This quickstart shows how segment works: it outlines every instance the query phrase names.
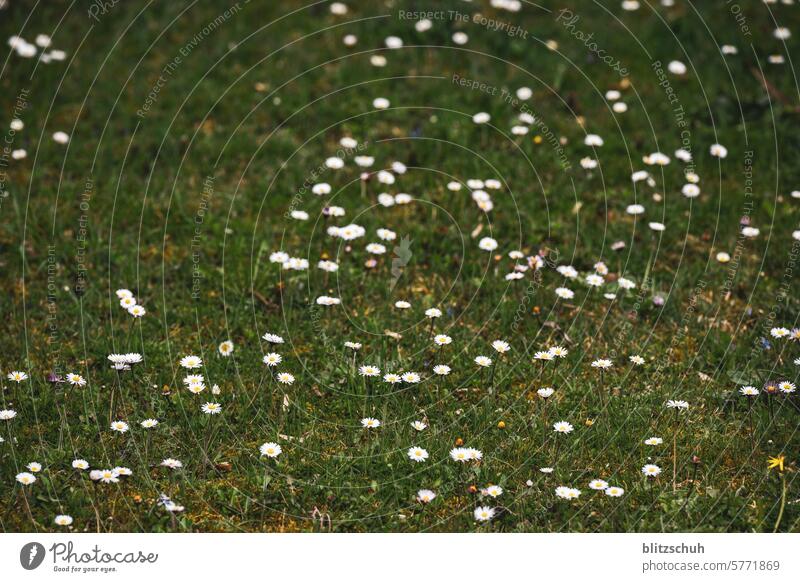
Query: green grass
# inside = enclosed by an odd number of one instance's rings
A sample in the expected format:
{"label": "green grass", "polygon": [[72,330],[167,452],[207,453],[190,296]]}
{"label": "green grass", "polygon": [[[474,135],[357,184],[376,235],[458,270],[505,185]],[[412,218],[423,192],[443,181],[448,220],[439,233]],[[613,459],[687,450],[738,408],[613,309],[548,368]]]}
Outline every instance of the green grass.
{"label": "green grass", "polygon": [[[797,327],[797,202],[788,196],[800,183],[797,82],[790,61],[798,30],[794,7],[772,6],[778,22],[796,32],[783,50],[766,7],[758,2],[744,11],[752,36],[744,36],[725,3],[626,12],[585,0],[572,7],[581,29],[631,71],[625,83],[555,19],[561,5],[525,6],[520,14],[497,11],[484,2],[440,2],[434,7],[516,23],[528,34],[523,38],[445,18],[423,34],[397,15],[412,3],[355,3],[346,17],[332,16],[326,4],[243,1],[229,19],[202,33],[231,3],[118,3],[96,22],[86,15],[91,3],[12,2],[0,19],[1,36],[49,34],[68,60],[46,65],[11,54],[0,72],[5,128],[21,90],[26,89],[25,129],[13,136],[12,149],[25,148],[29,157],[3,165],[0,233],[3,405],[19,415],[0,425],[0,525],[4,531],[54,530],[55,514],[73,515],[75,531],[312,531],[326,514],[334,531],[773,531],[780,511],[781,477],[767,468],[767,457],[786,454],[787,503],[778,530],[797,531],[797,398],[758,396],[750,417],[739,386],[797,377],[798,342],[770,339],[771,350],[760,344],[772,326]],[[548,265],[539,280],[506,281],[513,250],[549,251],[549,261],[589,272],[598,259],[639,286],[612,303],[575,281],[575,300],[555,303],[562,278]],[[295,206],[312,215],[306,223],[284,218],[294,196],[345,134],[359,139],[379,170],[398,160],[410,168],[391,188],[369,181],[363,193],[356,164],[311,180],[331,182],[335,193],[323,199],[307,192]],[[453,84],[453,74],[513,91],[526,84],[535,92],[528,105],[563,144],[571,169],[562,169],[553,142],[509,135],[519,111],[499,97]],[[647,168],[641,156],[681,147],[681,129],[689,131],[702,195],[691,201],[680,195],[683,163]],[[368,399],[343,342],[363,342],[356,363],[421,372],[425,382],[394,389],[375,379]],[[391,289],[392,243],[370,271],[364,246],[382,226],[410,239],[412,258]],[[280,369],[295,374],[286,406],[262,360],[267,330],[285,336]],[[449,378],[436,378],[424,309],[437,306],[445,312],[434,328],[454,337],[439,359],[454,368]],[[448,192],[448,180],[501,179],[490,215],[480,212],[465,190]],[[219,384],[221,395],[192,395],[182,385],[181,355],[201,355],[208,385]],[[651,65],[677,59],[690,65],[686,77],[667,76],[687,119],[681,128]],[[70,467],[74,458],[84,458],[95,468],[126,466],[134,471],[118,485],[96,485]],[[325,235],[326,226],[351,222],[367,228],[367,236],[346,246]],[[140,351],[146,361],[120,376],[108,368],[107,354]],[[267,258],[279,249],[310,260],[308,272],[282,271]],[[586,132],[604,136],[596,172],[581,169]],[[484,452],[480,463],[459,466],[447,457],[457,439]],[[118,306],[117,288],[130,288],[149,313],[135,321]],[[535,351],[559,344],[571,350],[566,359],[543,368],[531,359]],[[82,389],[47,383],[49,371],[82,373],[89,384]],[[410,192],[417,199],[409,206],[375,207],[378,192]],[[13,479],[32,460],[45,466],[36,483],[22,491]],[[471,513],[477,503],[506,508],[490,525],[476,526]],[[603,478],[627,491],[617,500],[587,489],[590,479]],[[472,361],[479,354],[495,358],[494,392]],[[121,436],[109,430],[112,395],[131,431]],[[740,217],[747,212],[762,234],[751,241],[738,239]],[[614,115],[602,95],[620,88],[630,111]],[[187,508],[173,520],[156,502],[162,491]],[[545,421],[569,420],[576,428],[558,444]],[[258,445],[278,441],[284,452],[275,462],[259,458]],[[590,361],[603,356],[616,362],[602,384]],[[477,248],[482,236],[497,238],[502,260]],[[427,463],[411,463],[404,454],[414,444],[430,451]],[[315,264],[325,253],[341,267],[327,279]],[[506,492],[494,501],[469,491],[498,483]],[[673,397],[692,405],[678,420],[663,405]],[[556,500],[558,484],[582,489],[576,502]],[[639,470],[648,461],[663,467],[661,477],[646,483]],[[413,501],[418,488],[434,489],[439,497],[425,507]],[[657,186],[630,183],[633,170],[653,172]],[[347,208],[342,220],[319,216],[326,202]],[[489,345],[493,339],[509,340],[513,351],[499,359]],[[208,418],[199,406],[210,399],[222,403],[223,414]],[[138,423],[149,416],[161,421],[148,442]],[[342,306],[321,308],[313,303],[320,294],[341,297]],[[752,197],[746,197],[745,157],[752,150]],[[364,415],[380,418],[384,426],[368,433],[359,426]],[[725,266],[714,259],[719,250],[736,254],[738,240],[742,256]],[[216,346],[229,338],[237,346],[232,358],[220,358]],[[26,370],[32,378],[18,385],[4,379],[10,370]],[[160,75],[166,78],[146,114],[138,117]],[[172,472],[157,465],[166,456],[182,460],[184,469]],[[624,210],[636,200],[648,209],[636,222]],[[403,50],[381,50],[388,35],[404,38]],[[550,384],[557,392],[545,406],[535,391]],[[724,161],[708,155],[716,141],[730,150]],[[492,126],[477,127],[469,117],[489,111]],[[737,56],[720,57],[716,43],[737,45]],[[69,147],[49,139],[59,129],[72,135]],[[463,48],[449,40],[456,29],[470,34]],[[646,226],[652,219],[668,225],[658,238]],[[80,253],[85,253],[85,289],[78,284]],[[391,99],[389,111],[373,110],[375,97]],[[431,428],[416,434],[409,422],[425,418]],[[389,59],[382,69],[368,64],[375,52]],[[771,65],[767,55],[784,52],[786,65]],[[399,298],[413,303],[406,313],[392,307]],[[630,368],[633,353],[647,358],[645,366]],[[340,39],[351,32],[359,43],[348,49]],[[665,439],[657,448],[642,444],[651,435]],[[761,67],[770,82],[769,94],[756,74]]]}

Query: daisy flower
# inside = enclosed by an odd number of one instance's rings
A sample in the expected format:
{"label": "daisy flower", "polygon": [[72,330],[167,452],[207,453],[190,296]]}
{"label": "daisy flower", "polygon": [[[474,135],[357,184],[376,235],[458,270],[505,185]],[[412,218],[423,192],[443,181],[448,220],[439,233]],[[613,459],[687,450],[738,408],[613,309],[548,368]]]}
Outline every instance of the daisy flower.
{"label": "daisy flower", "polygon": [[388,373],[383,376],[383,380],[388,383],[393,384],[399,383],[403,380],[399,374],[392,373]]}
{"label": "daisy flower", "polygon": [[534,355],[534,360],[547,361],[551,361],[556,357],[548,351],[537,351]]}
{"label": "daisy flower", "polygon": [[266,456],[270,458],[276,458],[282,453],[282,449],[280,445],[276,443],[272,442],[267,442],[261,445],[259,449],[261,456]]}
{"label": "daisy flower", "polygon": [[555,357],[562,358],[566,357],[568,354],[568,350],[561,346],[556,346],[549,348],[548,353]]}
{"label": "daisy flower", "polygon": [[294,383],[295,377],[290,373],[286,372],[282,372],[277,374],[276,378],[279,383],[284,384],[290,385]]}
{"label": "daisy flower", "polygon": [[796,392],[796,387],[794,383],[787,381],[783,381],[778,384],[779,390],[785,394],[790,394]]}
{"label": "daisy flower", "polygon": [[478,366],[482,367],[486,367],[491,366],[492,362],[491,358],[489,358],[485,356],[477,356],[474,360],[474,361]]}
{"label": "daisy flower", "polygon": [[434,337],[434,343],[439,346],[449,345],[452,341],[451,337],[443,334],[439,334]]}
{"label": "daisy flower", "polygon": [[380,370],[378,367],[370,365],[364,365],[359,367],[359,374],[366,377],[375,377],[380,375]]}
{"label": "daisy flower", "polygon": [[12,371],[6,376],[10,380],[19,383],[27,379],[28,379],[28,375],[24,372],[20,371]]}
{"label": "daisy flower", "polygon": [[392,241],[396,239],[397,235],[394,231],[384,228],[379,228],[376,232],[378,236],[381,240],[388,241]]}
{"label": "daisy flower", "polygon": [[115,483],[119,483],[119,475],[116,470],[110,469],[106,469],[102,470],[94,471],[89,476],[95,480],[96,480],[106,484]]}
{"label": "daisy flower", "polygon": [[411,424],[412,428],[416,430],[417,431],[422,431],[426,429],[427,428],[427,424],[425,422],[417,420],[418,421],[413,421]]}
{"label": "daisy flower", "polygon": [[81,375],[74,373],[68,373],[66,376],[67,381],[72,385],[77,386],[86,386],[86,381]]}
{"label": "daisy flower", "polygon": [[320,260],[317,265],[319,269],[328,272],[335,272],[339,270],[339,265],[333,261],[325,260]]}
{"label": "daisy flower", "polygon": [[709,149],[710,154],[715,157],[717,157],[721,159],[727,157],[728,151],[726,147],[720,144],[712,144]]}
{"label": "daisy flower", "polygon": [[289,256],[287,253],[280,251],[271,253],[268,260],[272,263],[282,264],[289,260]]}
{"label": "daisy flower", "polygon": [[129,308],[135,306],[137,302],[134,296],[130,295],[120,299],[119,303],[121,307],[127,310]]}
{"label": "daisy flower", "polygon": [[17,412],[11,409],[2,409],[4,410],[0,410],[0,420],[11,420],[17,416]]}
{"label": "daisy flower", "polygon": [[593,134],[586,134],[584,141],[584,145],[592,147],[599,147],[603,145],[604,141],[599,135]]}
{"label": "daisy flower", "polygon": [[647,464],[642,467],[641,471],[645,476],[650,477],[654,477],[658,476],[661,472],[661,468],[654,464]]}
{"label": "daisy flower", "polygon": [[555,423],[554,422],[553,427],[554,431],[560,433],[565,434],[569,434],[574,430],[573,425],[565,421],[559,421]]}
{"label": "daisy flower", "polygon": [[588,274],[585,279],[586,284],[593,287],[599,287],[604,284],[604,280],[602,276],[595,274]]}
{"label": "daisy flower", "polygon": [[496,498],[503,494],[503,488],[497,485],[490,485],[484,489],[482,493],[487,496],[494,498]]}
{"label": "daisy flower", "polygon": [[437,495],[433,491],[426,489],[422,489],[417,492],[417,500],[421,503],[425,504],[429,503],[435,499]]}
{"label": "daisy flower", "polygon": [[752,397],[758,396],[759,390],[752,386],[742,386],[739,391],[743,396]]}
{"label": "daisy flower", "polygon": [[73,518],[68,515],[62,514],[60,515],[56,515],[54,519],[54,524],[61,526],[70,526],[73,522]]}
{"label": "daisy flower", "polygon": [[149,429],[154,428],[159,424],[158,420],[151,418],[149,418],[142,421],[141,421],[140,425],[142,428]]}
{"label": "daisy flower", "polygon": [[688,402],[681,400],[668,400],[665,407],[681,410],[685,410],[689,408]]}
{"label": "daisy flower", "polygon": [[554,393],[554,389],[549,387],[544,387],[546,388],[541,388],[537,390],[537,393],[541,398],[546,399],[553,395]]}
{"label": "daisy flower", "polygon": [[276,344],[284,344],[284,339],[280,336],[275,334],[269,333],[265,333],[261,338],[269,343]]}
{"label": "daisy flower", "polygon": [[637,366],[639,365],[643,365],[645,362],[644,358],[638,355],[633,355],[629,357],[630,362]]}
{"label": "daisy flower", "polygon": [[566,278],[570,279],[574,279],[578,277],[578,272],[575,268],[571,266],[562,265],[556,268],[557,272]]}
{"label": "daisy flower", "polygon": [[232,341],[226,340],[219,344],[218,349],[221,356],[226,357],[230,356],[234,350],[234,345]]}
{"label": "daisy flower", "polygon": [[281,363],[282,359],[282,356],[276,353],[272,352],[263,356],[262,360],[264,364],[270,367],[274,367]]}
{"label": "daisy flower", "polygon": [[405,372],[401,377],[404,382],[414,384],[420,382],[420,375],[414,372]]}
{"label": "daisy flower", "polygon": [[663,443],[663,439],[659,437],[648,437],[643,443],[649,446],[655,446],[659,445]]}
{"label": "daisy flower", "polygon": [[408,449],[407,454],[410,460],[417,462],[423,462],[428,459],[429,455],[428,451],[422,448],[417,446],[413,446]]}
{"label": "daisy flower", "polygon": [[374,418],[370,417],[366,417],[361,419],[361,426],[368,429],[373,428],[377,428],[381,426],[381,422]]}
{"label": "daisy flower", "polygon": [[219,403],[207,402],[201,406],[201,410],[206,414],[215,415],[220,413],[222,409],[221,405]]}
{"label": "daisy flower", "polygon": [[495,250],[499,246],[496,240],[490,237],[485,237],[480,240],[478,245],[481,250],[489,251],[490,252]]}
{"label": "daisy flower", "polygon": [[624,493],[624,489],[616,486],[610,486],[605,489],[605,495],[612,497],[621,497]]}
{"label": "daisy flower", "polygon": [[41,464],[37,462],[30,462],[26,467],[30,472],[35,473],[41,472],[42,468]]}
{"label": "daisy flower", "polygon": [[429,308],[424,312],[426,317],[433,319],[441,317],[442,313],[440,309],[436,308]]}
{"label": "daisy flower", "polygon": [[452,38],[453,42],[458,45],[463,45],[467,43],[469,39],[468,35],[462,31],[458,31],[452,34]]}
{"label": "daisy flower", "polygon": [[164,458],[160,464],[165,467],[175,470],[183,467],[183,463],[179,460],[172,458]]}
{"label": "daisy flower", "polygon": [[600,369],[602,370],[611,368],[613,365],[612,361],[608,359],[598,359],[591,362],[591,367]]}
{"label": "daisy flower", "polygon": [[496,514],[496,510],[494,508],[486,506],[480,506],[476,507],[473,513],[475,520],[479,522],[487,522],[494,518]]}
{"label": "daisy flower", "polygon": [[565,287],[559,287],[554,290],[556,294],[559,298],[568,300],[574,298],[574,292],[569,289]]}
{"label": "daisy flower", "polygon": [[505,341],[501,340],[494,340],[491,345],[495,351],[501,354],[507,353],[511,349],[509,344]]}
{"label": "daisy flower", "polygon": [[480,450],[473,448],[470,447],[466,449],[469,459],[470,460],[481,460],[483,456],[482,452]]}
{"label": "daisy flower", "polygon": [[581,494],[581,490],[564,486],[560,486],[555,489],[555,493],[557,497],[568,500],[576,500]]}
{"label": "daisy flower", "polygon": [[125,421],[118,420],[111,423],[110,427],[113,431],[121,433],[125,433],[129,430],[129,426]]}
{"label": "daisy flower", "polygon": [[193,369],[200,368],[202,364],[202,360],[198,357],[193,355],[189,355],[181,358],[180,363],[181,366],[186,369]]}
{"label": "daisy flower", "polygon": [[129,314],[136,318],[143,317],[146,313],[145,308],[139,305],[135,305],[128,308],[127,310]]}
{"label": "daisy flower", "polygon": [[449,366],[442,364],[434,366],[433,371],[436,375],[447,375],[451,372],[451,368]]}
{"label": "daisy flower", "polygon": [[344,343],[345,347],[346,347],[355,351],[361,349],[362,345],[361,343],[355,342],[347,341]]}
{"label": "daisy flower", "polygon": [[599,479],[594,479],[588,483],[589,488],[593,490],[604,490],[608,488],[609,484],[605,480]]}
{"label": "daisy flower", "polygon": [[408,309],[411,307],[411,303],[408,302],[403,300],[402,300],[395,302],[395,307],[399,309]]}
{"label": "daisy flower", "polygon": [[463,447],[458,447],[451,450],[449,454],[450,454],[451,459],[457,462],[466,462],[470,460],[470,457],[468,449]]}
{"label": "daisy flower", "polygon": [[71,464],[74,469],[81,470],[85,470],[89,468],[89,464],[86,460],[82,459],[74,459]]}
{"label": "daisy flower", "polygon": [[33,484],[36,480],[36,477],[32,474],[28,472],[22,472],[16,475],[16,481],[25,486]]}

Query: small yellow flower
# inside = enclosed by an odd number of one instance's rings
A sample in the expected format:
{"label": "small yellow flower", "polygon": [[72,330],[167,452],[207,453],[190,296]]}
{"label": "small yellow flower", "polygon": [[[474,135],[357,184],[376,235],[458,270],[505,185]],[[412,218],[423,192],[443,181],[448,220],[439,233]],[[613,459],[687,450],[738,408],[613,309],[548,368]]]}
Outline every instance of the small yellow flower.
{"label": "small yellow flower", "polygon": [[773,469],[777,468],[780,472],[784,472],[784,466],[785,456],[781,455],[777,457],[768,457],[768,469]]}
{"label": "small yellow flower", "polygon": [[503,429],[506,427],[506,423],[503,421],[499,421],[497,426],[499,429]]}
{"label": "small yellow flower", "polygon": [[587,418],[585,421],[585,426],[589,427],[593,425],[594,423],[594,419]]}

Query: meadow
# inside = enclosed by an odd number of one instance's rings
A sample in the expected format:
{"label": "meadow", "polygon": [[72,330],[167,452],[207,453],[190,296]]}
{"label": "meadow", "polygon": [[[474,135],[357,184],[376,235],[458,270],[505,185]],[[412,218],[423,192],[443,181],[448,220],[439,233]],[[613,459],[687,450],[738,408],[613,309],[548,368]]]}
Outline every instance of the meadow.
{"label": "meadow", "polygon": [[800,89],[794,67],[800,19],[794,2],[593,1],[444,0],[439,2],[385,1],[44,2],[0,0],[0,36],[5,39],[0,90],[0,286],[0,529],[5,532],[773,532],[800,531],[798,412],[800,221]]}

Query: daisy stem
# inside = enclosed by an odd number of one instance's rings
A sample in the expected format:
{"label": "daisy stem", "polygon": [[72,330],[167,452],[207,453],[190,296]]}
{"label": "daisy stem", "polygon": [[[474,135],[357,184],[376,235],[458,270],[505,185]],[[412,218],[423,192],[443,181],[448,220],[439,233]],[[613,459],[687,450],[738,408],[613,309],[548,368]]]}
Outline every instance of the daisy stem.
{"label": "daisy stem", "polygon": [[677,460],[677,447],[678,425],[677,423],[678,419],[678,410],[676,407],[676,425],[675,429],[673,433],[673,448],[672,452],[673,462],[673,482],[672,484],[673,492],[676,491]]}
{"label": "daisy stem", "polygon": [[206,464],[211,466],[211,461],[208,454],[208,450],[210,438],[211,428],[211,423],[210,414],[206,422],[206,428],[205,435],[203,443],[203,450]]}
{"label": "daisy stem", "polygon": [[775,525],[773,529],[773,533],[777,532],[783,517],[785,507],[787,490],[786,485],[786,481],[785,474],[781,471],[781,500],[779,512]]}
{"label": "daisy stem", "polygon": [[36,529],[36,522],[32,514],[31,508],[28,500],[26,491],[23,486],[22,490],[22,494],[24,502],[29,518],[35,529]]}
{"label": "daisy stem", "polygon": [[263,484],[263,491],[266,492],[270,481],[269,476],[269,465],[265,463],[264,479]]}
{"label": "daisy stem", "polygon": [[604,377],[604,372],[601,368],[600,375],[600,403],[602,408],[605,408],[605,400]]}
{"label": "daisy stem", "polygon": [[364,404],[364,416],[366,416],[369,405],[369,396],[368,385],[366,380],[366,376],[362,376],[363,388],[363,392],[365,397]]}
{"label": "daisy stem", "polygon": [[559,439],[557,433],[555,436],[556,442],[554,454],[553,465],[556,466],[557,464],[559,451],[561,443],[561,439]]}
{"label": "daisy stem", "polygon": [[109,425],[114,421],[115,413],[115,405],[116,383],[111,386],[110,400],[109,411]]}
{"label": "daisy stem", "polygon": [[756,445],[752,414],[753,403],[752,398],[748,398],[748,412],[747,414],[749,423],[751,444],[752,448],[751,453],[755,451]]}
{"label": "daisy stem", "polygon": [[693,473],[691,481],[691,487],[687,488],[687,492],[683,503],[681,509],[682,511],[687,505],[691,495],[695,488],[695,482],[699,464],[695,463],[694,466]]}
{"label": "daisy stem", "polygon": [[151,429],[148,429],[145,437],[144,454],[144,461],[145,469],[149,468],[149,456],[148,454],[151,437]]}
{"label": "daisy stem", "polygon": [[543,447],[545,447],[547,438],[547,399],[544,399],[542,409],[543,431]]}

